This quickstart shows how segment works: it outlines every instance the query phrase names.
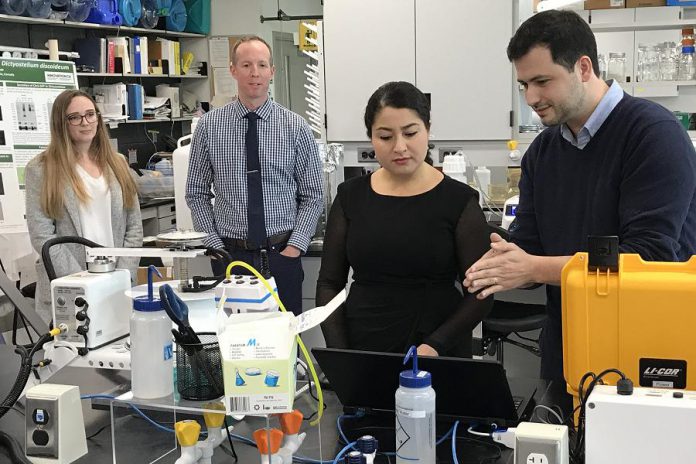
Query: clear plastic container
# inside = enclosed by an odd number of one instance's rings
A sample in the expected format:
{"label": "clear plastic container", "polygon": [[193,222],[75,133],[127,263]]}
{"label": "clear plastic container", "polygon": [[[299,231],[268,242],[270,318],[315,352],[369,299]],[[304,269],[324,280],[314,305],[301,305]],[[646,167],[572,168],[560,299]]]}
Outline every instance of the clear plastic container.
{"label": "clear plastic container", "polygon": [[30,16],[36,18],[48,18],[51,13],[51,0],[27,0],[26,13]]}
{"label": "clear plastic container", "polygon": [[609,80],[613,79],[619,82],[625,82],[626,78],[626,54],[623,52],[610,52],[609,55],[608,64],[607,79]]}
{"label": "clear plastic container", "polygon": [[142,27],[151,29],[156,27],[158,23],[160,18],[158,5],[156,0],[142,0],[142,10],[140,18],[140,23]]}
{"label": "clear plastic container", "polygon": [[24,14],[26,8],[27,0],[0,0],[0,13],[19,16]]}
{"label": "clear plastic container", "polygon": [[91,9],[96,6],[96,0],[70,0],[68,7],[68,20],[78,22],[84,22],[89,15]]}

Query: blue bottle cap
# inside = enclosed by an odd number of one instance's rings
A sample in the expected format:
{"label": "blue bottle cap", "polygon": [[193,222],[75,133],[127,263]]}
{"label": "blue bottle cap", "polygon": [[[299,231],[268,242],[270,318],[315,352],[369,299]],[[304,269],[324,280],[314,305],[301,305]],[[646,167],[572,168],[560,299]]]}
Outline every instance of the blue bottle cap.
{"label": "blue bottle cap", "polygon": [[357,441],[356,447],[359,452],[366,454],[371,454],[376,452],[378,448],[378,440],[370,435],[361,436]]}
{"label": "blue bottle cap", "polygon": [[696,47],[692,46],[686,46],[682,47],[682,54],[692,54],[696,51],[695,50]]}
{"label": "blue bottle cap", "polygon": [[430,387],[432,383],[430,372],[418,370],[418,359],[416,346],[414,344],[409,350],[404,358],[403,364],[406,364],[409,358],[413,358],[413,365],[412,370],[406,370],[401,372],[399,378],[399,385],[408,388],[423,388]]}
{"label": "blue bottle cap", "polygon": [[162,276],[155,266],[151,265],[148,268],[148,294],[145,296],[135,297],[133,300],[133,309],[137,311],[154,312],[162,309],[159,298],[153,298],[153,287],[152,276],[154,272],[161,278]]}
{"label": "blue bottle cap", "polygon": [[357,451],[351,451],[345,456],[344,463],[347,464],[366,464],[366,458],[361,452]]}

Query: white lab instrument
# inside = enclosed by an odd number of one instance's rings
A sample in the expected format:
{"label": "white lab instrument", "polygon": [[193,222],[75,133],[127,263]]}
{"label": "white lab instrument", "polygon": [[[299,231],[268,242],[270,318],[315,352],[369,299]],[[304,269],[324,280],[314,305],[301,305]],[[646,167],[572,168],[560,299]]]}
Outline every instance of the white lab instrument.
{"label": "white lab instrument", "polygon": [[26,394],[26,456],[34,464],[67,464],[75,461],[87,453],[87,447],[79,388],[75,386],[52,384],[40,384],[29,389]]}
{"label": "white lab instrument", "polygon": [[84,354],[89,350],[97,349],[127,336],[129,332],[128,321],[131,312],[129,299],[123,294],[130,286],[130,274],[128,270],[116,269],[110,272],[100,273],[85,271],[55,279],[51,283],[51,292],[54,327],[67,324],[67,331],[60,334],[56,340],[71,343]]}
{"label": "white lab instrument", "polygon": [[516,211],[518,206],[519,200],[519,195],[515,195],[505,201],[503,211],[502,223],[501,224],[502,228],[508,230],[511,224],[514,220],[516,216]]}
{"label": "white lab instrument", "polygon": [[[218,307],[221,299],[225,299],[223,309],[227,315],[251,312],[251,313],[268,312],[278,311],[279,307],[275,299],[272,295],[256,276],[235,275],[231,275],[230,278],[225,280],[215,288],[215,303]],[[267,281],[276,293],[277,287],[274,277],[268,277]]]}
{"label": "white lab instrument", "polygon": [[[183,258],[193,258],[203,254],[206,250],[198,249],[176,250],[153,248],[85,248],[89,270],[64,277],[55,279],[51,282],[54,326],[66,323],[68,330],[58,336],[56,340],[45,344],[45,351],[57,355],[53,360],[53,366],[60,368],[68,362],[77,367],[96,367],[114,369],[130,369],[131,356],[125,338],[130,332],[131,301],[127,294],[130,289],[130,271],[115,268],[115,262],[112,258],[127,256],[140,257]],[[71,351],[79,355],[68,358],[64,356]]]}
{"label": "white lab instrument", "polygon": [[521,422],[517,427],[515,431],[514,464],[568,464],[569,458],[568,427],[563,425],[525,422]]}
{"label": "white lab instrument", "polygon": [[659,462],[670,463],[682,463],[693,462],[696,455],[696,442],[693,437],[693,426],[696,422],[696,392],[679,390],[650,388],[634,388],[632,395],[618,395],[616,386],[599,385],[594,388],[587,401],[585,431],[585,464],[612,463],[650,464]]}

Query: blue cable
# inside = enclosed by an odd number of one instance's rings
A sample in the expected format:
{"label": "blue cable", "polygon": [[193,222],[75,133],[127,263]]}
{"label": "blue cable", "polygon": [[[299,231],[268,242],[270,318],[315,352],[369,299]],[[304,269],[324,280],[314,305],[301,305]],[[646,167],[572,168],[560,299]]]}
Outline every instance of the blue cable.
{"label": "blue cable", "polygon": [[302,456],[294,455],[292,460],[300,463],[313,464],[331,464],[334,462],[331,460],[327,461],[304,457]]}
{"label": "blue cable", "polygon": [[256,443],[252,440],[246,437],[228,432],[230,437],[241,442],[252,446],[257,447]]}
{"label": "blue cable", "polygon": [[436,441],[436,446],[440,445],[442,443],[449,438],[453,431],[454,427],[454,424],[448,431],[446,434]]}
{"label": "blue cable", "polygon": [[358,442],[353,442],[349,443],[341,450],[333,461],[333,464],[338,464],[339,461],[344,454],[350,449],[354,447],[357,443]]}
{"label": "blue cable", "polygon": [[351,415],[344,414],[337,417],[336,423],[338,432],[343,444],[344,443],[350,443],[343,431],[341,426],[342,420],[346,418],[351,419],[356,418],[360,418],[364,416],[365,413],[359,412],[357,414]]}
{"label": "blue cable", "polygon": [[452,447],[451,445],[452,451],[452,455],[454,464],[459,464],[457,456],[456,443],[456,439],[457,429],[460,421],[456,421],[453,426],[452,431]]}

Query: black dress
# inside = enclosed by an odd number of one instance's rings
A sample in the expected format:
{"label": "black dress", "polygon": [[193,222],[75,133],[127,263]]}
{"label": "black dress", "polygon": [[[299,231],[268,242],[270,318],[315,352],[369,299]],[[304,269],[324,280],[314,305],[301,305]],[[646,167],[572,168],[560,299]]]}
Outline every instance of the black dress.
{"label": "black dress", "polygon": [[345,182],[340,185],[328,219],[316,296],[316,305],[324,305],[346,286],[349,268],[353,269],[353,280],[346,303],[321,325],[328,347],[404,353],[410,345],[428,344],[441,355],[471,356],[471,330],[485,317],[492,305],[491,298],[481,301],[467,292],[463,296],[455,282],[462,280],[465,271],[489,249],[489,236],[484,216],[478,204],[478,196],[475,190],[446,176],[436,187],[424,193],[407,197],[387,196],[376,193],[371,186],[371,176],[362,176]]}

